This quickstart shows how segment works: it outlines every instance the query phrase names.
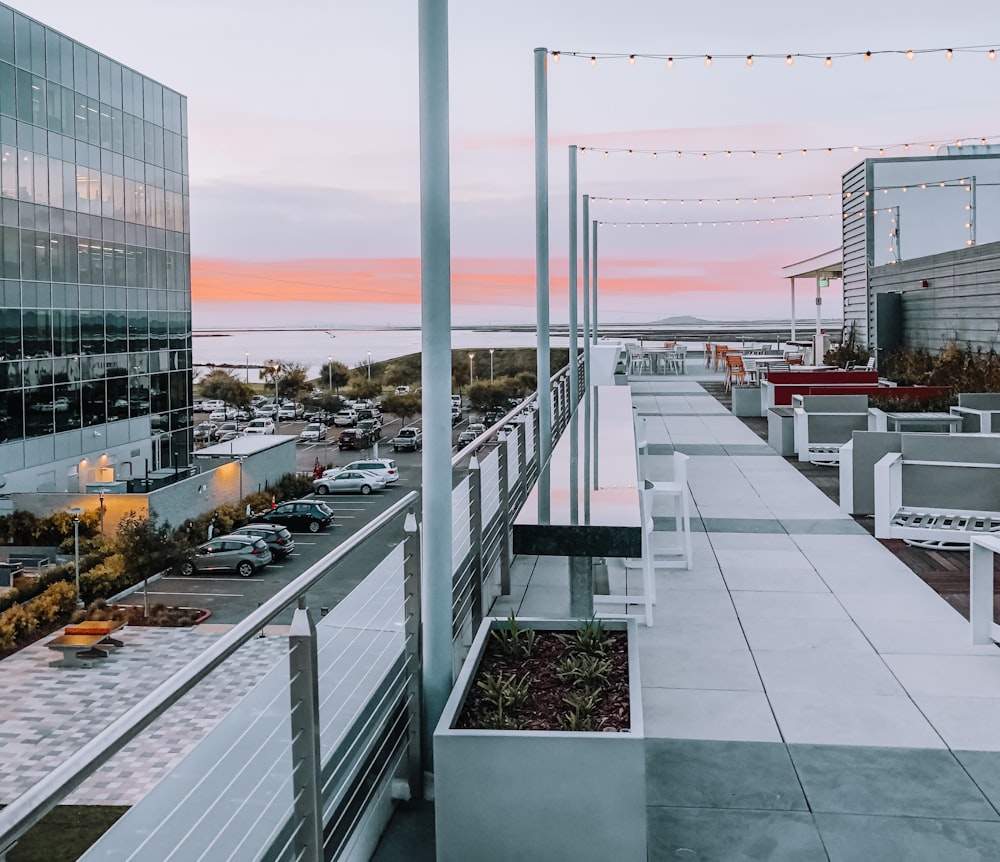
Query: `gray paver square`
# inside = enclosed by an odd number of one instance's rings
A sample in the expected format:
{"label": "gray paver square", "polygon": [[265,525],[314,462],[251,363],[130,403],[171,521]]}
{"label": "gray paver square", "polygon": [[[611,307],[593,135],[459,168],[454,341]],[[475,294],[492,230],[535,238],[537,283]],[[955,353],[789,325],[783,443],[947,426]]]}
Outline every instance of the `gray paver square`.
{"label": "gray paver square", "polygon": [[789,745],[789,751],[812,811],[817,812],[997,821],[1000,817],[951,752],[944,750],[817,745]]}
{"label": "gray paver square", "polygon": [[992,802],[994,806],[1000,808],[1000,752],[994,751],[987,752],[981,751],[954,751],[954,755],[961,763],[986,797]]}
{"label": "gray paver square", "polygon": [[647,804],[696,808],[726,808],[782,810],[807,810],[806,802],[785,746],[777,743],[653,739],[646,742],[647,784]]}
{"label": "gray paver square", "polygon": [[814,819],[829,854],[829,862],[922,862],[986,862],[1000,858],[1000,823],[994,822],[832,814],[816,813]]}
{"label": "gray paver square", "polygon": [[753,811],[652,807],[648,809],[649,860],[691,859],[700,862],[827,862],[828,858],[809,813],[796,812]]}

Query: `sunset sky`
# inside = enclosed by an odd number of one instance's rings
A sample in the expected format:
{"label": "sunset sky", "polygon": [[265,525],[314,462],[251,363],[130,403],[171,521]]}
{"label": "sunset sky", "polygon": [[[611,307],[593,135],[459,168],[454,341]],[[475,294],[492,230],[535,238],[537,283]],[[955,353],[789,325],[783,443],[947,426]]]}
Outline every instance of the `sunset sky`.
{"label": "sunset sky", "polygon": [[[565,52],[559,64],[549,64],[549,95],[553,320],[566,319],[567,146],[588,147],[579,163],[579,193],[617,199],[591,207],[600,227],[601,318],[633,321],[685,314],[723,318],[788,316],[788,288],[780,267],[839,247],[840,175],[867,155],[902,155],[905,142],[914,154],[957,140],[1000,142],[1000,122],[994,116],[1000,64],[986,59],[1000,31],[994,0],[970,0],[959,7],[928,0],[897,4],[795,2],[683,4],[644,0],[622,2],[511,0],[501,3],[451,2],[450,28],[453,315],[455,322],[528,321],[534,317],[533,49],[538,45]],[[419,302],[417,0],[333,3],[316,0],[173,0],[168,5],[144,0],[12,0],[15,7],[184,93],[189,99],[193,271],[196,327],[199,305],[235,301],[248,313],[295,315],[294,303],[335,302],[343,320],[416,322]],[[980,47],[946,61],[943,48]],[[836,285],[826,298],[828,312],[840,311]],[[673,226],[624,227],[625,222],[671,222]],[[662,55],[628,64],[628,53]],[[878,52],[916,50],[915,59]],[[624,53],[590,65],[588,57]],[[722,224],[759,217],[761,224]],[[871,50],[874,57],[837,56]]]}

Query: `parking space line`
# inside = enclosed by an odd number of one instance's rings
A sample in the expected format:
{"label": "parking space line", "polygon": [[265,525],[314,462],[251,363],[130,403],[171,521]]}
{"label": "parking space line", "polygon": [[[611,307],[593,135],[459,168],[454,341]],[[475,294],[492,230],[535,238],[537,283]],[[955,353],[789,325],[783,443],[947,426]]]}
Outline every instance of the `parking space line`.
{"label": "parking space line", "polygon": [[176,592],[149,590],[150,594],[162,596],[182,596],[187,598],[216,597],[226,597],[245,598],[245,594],[231,594],[210,592],[200,593],[180,593]]}

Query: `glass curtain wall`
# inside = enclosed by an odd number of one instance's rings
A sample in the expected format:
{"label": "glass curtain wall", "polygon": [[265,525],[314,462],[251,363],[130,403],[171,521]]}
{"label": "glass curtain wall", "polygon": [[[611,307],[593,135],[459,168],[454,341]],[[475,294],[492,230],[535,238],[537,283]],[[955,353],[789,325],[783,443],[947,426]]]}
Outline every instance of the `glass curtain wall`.
{"label": "glass curtain wall", "polygon": [[0,443],[147,415],[162,445],[164,467],[185,465],[190,453],[191,351],[189,206],[186,98],[0,3]]}

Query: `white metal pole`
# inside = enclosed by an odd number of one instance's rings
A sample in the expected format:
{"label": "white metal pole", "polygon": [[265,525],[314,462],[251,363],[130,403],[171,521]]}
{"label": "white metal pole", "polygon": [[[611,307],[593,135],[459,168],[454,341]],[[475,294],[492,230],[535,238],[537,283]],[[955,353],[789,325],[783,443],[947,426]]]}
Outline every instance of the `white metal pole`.
{"label": "white metal pole", "polygon": [[537,374],[539,441],[539,465],[547,464],[551,453],[552,413],[549,383],[551,375],[550,366],[549,295],[549,240],[547,85],[547,48],[534,49],[535,166],[536,230],[536,300],[537,322]]}
{"label": "white metal pole", "polygon": [[80,590],[80,575],[79,552],[79,514],[75,514],[73,519],[74,523],[74,561],[75,583],[77,598],[77,608],[83,608],[84,604]]}
{"label": "white metal pole", "polygon": [[583,267],[583,340],[585,375],[585,389],[589,390],[591,383],[591,357],[590,353],[591,343],[590,300],[590,246],[588,226],[589,222],[589,195],[583,195],[582,215]]}
{"label": "white metal pole", "polygon": [[451,690],[453,661],[452,647],[451,394],[451,320],[448,25],[448,0],[419,0],[419,56],[421,271],[423,449],[422,453],[423,531],[421,571],[423,688],[423,746],[425,769],[432,768],[432,735]]}
{"label": "white metal pole", "polygon": [[[816,307],[815,318],[815,334],[818,335],[821,333],[821,311],[822,307],[821,286],[821,279],[818,274],[816,277],[816,292],[815,303]],[[819,364],[818,357],[816,363]]]}
{"label": "white metal pole", "polygon": [[494,366],[493,362],[494,354],[494,348],[489,348],[490,358],[490,382],[493,383],[494,381]]}
{"label": "white metal pole", "polygon": [[796,321],[795,298],[795,277],[790,277],[791,293],[791,318],[790,339],[793,343],[796,339]]}
{"label": "white metal pole", "polygon": [[592,224],[593,233],[592,238],[592,275],[591,279],[592,299],[593,344],[597,345],[598,339],[598,304],[597,300],[598,290],[598,221],[595,219]]}
{"label": "white metal pole", "polygon": [[576,145],[570,145],[569,150],[569,322],[569,385],[570,403],[569,408],[571,415],[575,410],[579,400],[578,369],[578,304],[579,300],[577,280],[578,246],[577,176],[578,170],[577,162],[578,152]]}

